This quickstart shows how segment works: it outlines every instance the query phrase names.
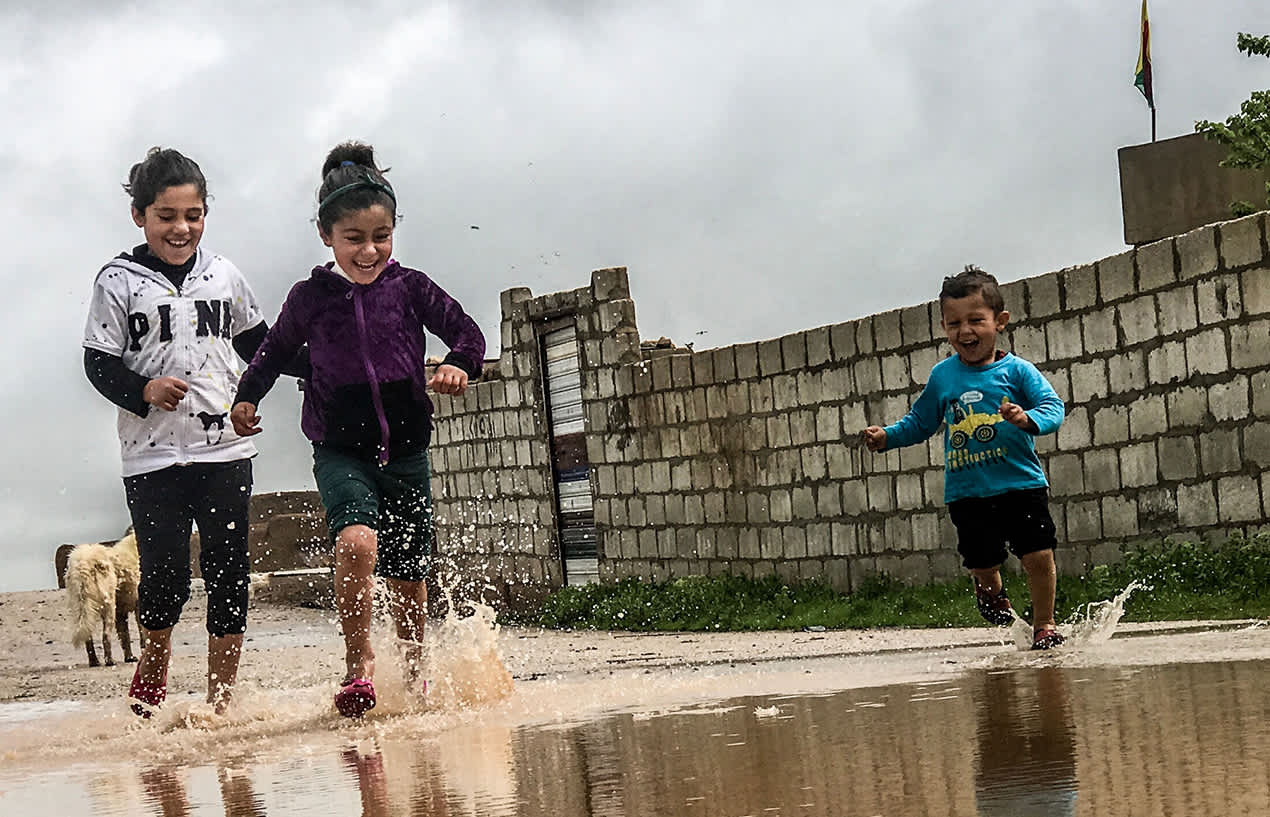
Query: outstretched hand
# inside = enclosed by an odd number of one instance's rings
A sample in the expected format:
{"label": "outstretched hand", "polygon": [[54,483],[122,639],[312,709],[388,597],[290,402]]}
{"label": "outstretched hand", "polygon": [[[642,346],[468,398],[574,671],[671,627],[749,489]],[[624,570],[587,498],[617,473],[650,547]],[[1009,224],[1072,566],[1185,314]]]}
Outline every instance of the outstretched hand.
{"label": "outstretched hand", "polygon": [[259,425],[261,419],[256,413],[256,405],[243,401],[234,405],[230,414],[230,418],[235,431],[240,436],[245,437],[257,434],[262,431]]}
{"label": "outstretched hand", "polygon": [[461,395],[465,393],[468,385],[468,374],[460,368],[447,364],[442,364],[437,367],[433,376],[428,382],[428,386],[434,391],[441,394]]}
{"label": "outstretched hand", "polygon": [[867,449],[873,452],[881,452],[886,448],[887,436],[885,429],[879,426],[870,426],[860,432],[860,436]]}

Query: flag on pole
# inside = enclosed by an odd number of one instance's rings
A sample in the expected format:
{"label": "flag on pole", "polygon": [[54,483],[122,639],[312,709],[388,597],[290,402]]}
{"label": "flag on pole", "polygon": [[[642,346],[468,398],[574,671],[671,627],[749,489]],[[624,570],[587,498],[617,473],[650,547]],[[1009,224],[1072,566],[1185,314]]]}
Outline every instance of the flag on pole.
{"label": "flag on pole", "polygon": [[1135,86],[1142,92],[1150,108],[1154,111],[1154,105],[1150,48],[1150,30],[1147,9],[1147,0],[1143,0],[1141,16],[1141,40],[1135,80]]}

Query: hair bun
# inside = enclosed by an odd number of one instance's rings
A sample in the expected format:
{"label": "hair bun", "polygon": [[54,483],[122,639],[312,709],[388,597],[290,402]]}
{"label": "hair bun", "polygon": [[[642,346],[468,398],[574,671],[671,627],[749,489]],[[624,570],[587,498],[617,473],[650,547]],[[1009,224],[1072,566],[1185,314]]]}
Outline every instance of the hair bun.
{"label": "hair bun", "polygon": [[350,163],[368,168],[379,172],[383,172],[375,163],[374,150],[371,145],[355,141],[348,141],[337,145],[329,152],[322,167],[322,177],[324,178],[334,169]]}

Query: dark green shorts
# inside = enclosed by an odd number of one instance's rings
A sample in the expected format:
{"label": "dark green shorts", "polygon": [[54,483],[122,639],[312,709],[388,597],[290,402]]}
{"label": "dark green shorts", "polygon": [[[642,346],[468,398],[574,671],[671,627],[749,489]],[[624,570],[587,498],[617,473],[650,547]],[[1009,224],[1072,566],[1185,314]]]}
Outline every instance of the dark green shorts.
{"label": "dark green shorts", "polygon": [[326,514],[326,519],[332,543],[342,528],[357,524],[366,525],[377,532],[376,575],[407,581],[423,581],[426,575],[433,542],[433,514],[428,456],[426,451],[395,459],[384,466],[325,446],[314,445],[314,473]]}

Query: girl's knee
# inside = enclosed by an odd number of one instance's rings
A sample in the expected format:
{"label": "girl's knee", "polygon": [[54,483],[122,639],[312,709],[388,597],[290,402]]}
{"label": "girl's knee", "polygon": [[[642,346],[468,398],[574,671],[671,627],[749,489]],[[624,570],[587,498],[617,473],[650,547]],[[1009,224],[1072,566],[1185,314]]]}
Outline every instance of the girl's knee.
{"label": "girl's knee", "polygon": [[336,554],[337,560],[361,564],[369,563],[373,565],[377,551],[377,542],[376,531],[365,525],[350,525],[340,530],[336,538]]}

